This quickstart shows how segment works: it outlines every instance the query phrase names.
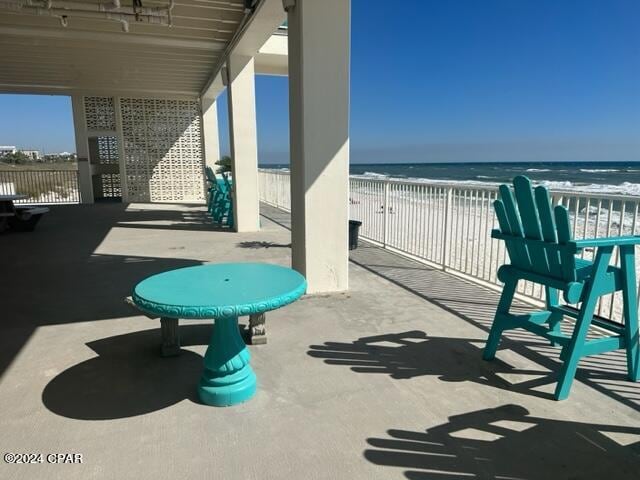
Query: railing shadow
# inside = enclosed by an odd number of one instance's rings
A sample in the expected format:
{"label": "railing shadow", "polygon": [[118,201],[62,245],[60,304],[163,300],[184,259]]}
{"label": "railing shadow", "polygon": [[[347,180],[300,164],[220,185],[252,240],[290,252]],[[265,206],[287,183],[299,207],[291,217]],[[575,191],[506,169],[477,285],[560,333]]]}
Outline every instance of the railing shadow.
{"label": "railing shadow", "polygon": [[260,207],[260,212],[261,216],[286,229],[291,231],[291,222],[290,213],[284,211],[266,204],[262,203]]}
{"label": "railing shadow", "polygon": [[375,465],[402,468],[407,479],[414,480],[466,478],[547,480],[552,479],[637,479],[640,462],[640,428],[633,426],[603,425],[543,418],[530,415],[528,410],[518,405],[508,404],[494,409],[479,410],[450,417],[447,423],[418,431],[395,429],[389,430],[386,437],[366,439],[370,447],[364,451],[364,457]]}

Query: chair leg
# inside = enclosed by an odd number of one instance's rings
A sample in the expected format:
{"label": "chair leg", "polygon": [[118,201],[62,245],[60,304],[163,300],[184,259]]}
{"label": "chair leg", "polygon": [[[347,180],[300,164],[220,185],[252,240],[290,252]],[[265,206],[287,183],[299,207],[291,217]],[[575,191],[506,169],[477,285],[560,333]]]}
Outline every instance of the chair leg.
{"label": "chair leg", "polygon": [[577,366],[582,355],[582,348],[584,345],[587,333],[589,329],[595,308],[595,301],[593,306],[583,306],[577,320],[571,342],[564,347],[561,353],[561,357],[564,361],[561,368],[554,396],[556,400],[562,400],[568,397],[577,368]]}
{"label": "chair leg", "polygon": [[[550,309],[550,307],[557,307],[559,304],[559,295],[557,289],[545,286],[545,295],[547,308]],[[553,312],[548,319],[548,323],[551,331],[556,333],[560,332],[560,323],[563,319],[563,315],[558,312]],[[560,344],[554,341],[550,341],[551,345],[555,347],[561,346]]]}
{"label": "chair leg", "polygon": [[233,203],[230,198],[228,202],[228,206],[226,208],[226,213],[227,217],[226,220],[226,224],[231,228],[235,227],[234,226],[234,220]]}
{"label": "chair leg", "polygon": [[209,190],[208,193],[207,206],[207,210],[209,214],[211,214],[213,209],[214,203],[214,192],[211,190]]}
{"label": "chair leg", "polygon": [[594,269],[586,290],[584,300],[577,318],[573,334],[571,340],[563,349],[561,356],[564,360],[560,371],[558,383],[556,387],[554,396],[556,400],[562,400],[568,397],[571,387],[583,349],[587,335],[593,316],[598,298],[605,292],[600,292],[600,279],[604,278],[610,259],[613,247],[602,247],[598,249],[594,265]]}
{"label": "chair leg", "polygon": [[488,361],[494,359],[504,328],[503,321],[501,317],[502,314],[508,314],[511,306],[517,285],[517,279],[510,279],[505,282],[494,319],[485,348],[483,354],[483,359]]}
{"label": "chair leg", "polygon": [[623,282],[623,305],[625,324],[625,334],[628,378],[632,381],[640,381],[640,343],[636,289],[635,254],[633,245],[620,247],[622,272],[624,277]]}

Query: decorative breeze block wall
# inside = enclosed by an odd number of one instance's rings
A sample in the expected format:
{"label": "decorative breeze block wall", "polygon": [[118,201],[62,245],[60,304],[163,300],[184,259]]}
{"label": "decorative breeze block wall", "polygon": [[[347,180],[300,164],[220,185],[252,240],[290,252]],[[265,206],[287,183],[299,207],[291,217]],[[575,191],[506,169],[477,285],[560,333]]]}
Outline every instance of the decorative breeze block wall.
{"label": "decorative breeze block wall", "polygon": [[115,131],[116,127],[114,101],[113,97],[84,97],[84,103],[87,131]]}
{"label": "decorative breeze block wall", "polygon": [[[105,165],[118,165],[119,161],[118,146],[117,138],[114,136],[99,136],[97,140],[99,163]],[[101,173],[102,192],[104,197],[117,198],[122,196],[121,185],[121,178],[119,173]]]}
{"label": "decorative breeze block wall", "polygon": [[180,100],[121,98],[120,102],[122,121],[122,129],[128,201],[155,202],[204,202],[202,131],[200,105],[196,100]]}
{"label": "decorative breeze block wall", "polygon": [[118,164],[118,147],[117,138],[114,136],[101,136],[97,138],[99,161],[100,164]]}

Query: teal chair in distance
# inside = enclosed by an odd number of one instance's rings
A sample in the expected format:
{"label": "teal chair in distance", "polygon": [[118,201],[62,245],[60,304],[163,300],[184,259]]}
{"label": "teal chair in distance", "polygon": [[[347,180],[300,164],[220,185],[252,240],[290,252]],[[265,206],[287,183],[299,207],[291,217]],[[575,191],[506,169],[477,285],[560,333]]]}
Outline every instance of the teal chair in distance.
{"label": "teal chair in distance", "polygon": [[207,186],[207,204],[209,213],[212,214],[214,207],[215,207],[216,197],[218,193],[216,177],[211,167],[207,166],[206,165],[205,170]]}
{"label": "teal chair in distance", "polygon": [[[553,207],[547,189],[539,186],[533,190],[530,179],[521,175],[514,179],[514,192],[506,185],[499,186],[500,198],[493,203],[500,228],[492,231],[492,237],[504,240],[511,264],[503,265],[498,271],[498,278],[504,285],[483,357],[487,361],[495,357],[502,331],[522,328],[547,339],[553,344],[562,348],[560,356],[562,363],[554,396],[556,400],[567,399],[581,357],[621,349],[626,349],[628,377],[631,381],[640,381],[640,355],[636,290],[635,245],[640,244],[640,236],[627,236],[579,240],[572,239],[567,208],[560,205]],[[518,282],[526,280],[545,286],[546,309],[526,314],[511,314],[510,309]],[[624,326],[593,315],[599,297],[618,291],[622,291]],[[564,335],[559,326],[565,316],[575,318],[575,324],[571,335]],[[596,248],[593,261],[577,258],[576,254],[587,248]],[[586,338],[592,324],[601,328],[609,335]],[[615,247],[620,251],[620,266],[608,265]],[[561,291],[567,304],[578,304],[578,309],[560,304],[559,297]]]}
{"label": "teal chair in distance", "polygon": [[232,183],[227,174],[223,173],[222,178],[220,185],[225,193],[226,202],[225,206],[226,214],[226,222],[229,227],[233,228],[234,224],[233,198],[232,189]]}
{"label": "teal chair in distance", "polygon": [[217,178],[212,168],[207,166],[205,170],[208,187],[207,201],[208,203],[208,211],[214,221],[220,225],[224,223],[231,227],[233,226],[230,183],[223,173],[223,179]]}

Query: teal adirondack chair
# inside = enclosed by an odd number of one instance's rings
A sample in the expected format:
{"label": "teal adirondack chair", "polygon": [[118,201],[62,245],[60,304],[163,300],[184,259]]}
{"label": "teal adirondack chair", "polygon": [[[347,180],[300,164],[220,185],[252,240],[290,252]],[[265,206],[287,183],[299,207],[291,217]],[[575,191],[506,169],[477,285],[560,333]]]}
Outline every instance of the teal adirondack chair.
{"label": "teal adirondack chair", "polygon": [[210,214],[211,214],[215,205],[217,192],[217,184],[215,175],[211,167],[207,166],[205,168],[205,172],[207,184],[207,193],[208,191],[207,200],[208,210]]}
{"label": "teal adirondack chair", "polygon": [[225,192],[225,196],[227,200],[226,207],[226,217],[228,226],[233,227],[234,225],[233,199],[232,190],[232,184],[227,174],[223,173],[222,178],[221,186]]}
{"label": "teal adirondack chair", "polygon": [[233,225],[233,218],[230,181],[223,175],[222,179],[217,178],[211,167],[206,166],[205,170],[208,187],[208,210],[214,221],[219,224],[225,223],[232,228]]}
{"label": "teal adirondack chair", "polygon": [[[498,277],[504,286],[483,356],[484,360],[492,360],[495,356],[502,332],[509,329],[522,328],[548,339],[553,345],[562,347],[560,358],[563,363],[554,395],[557,401],[568,397],[580,357],[626,348],[628,376],[631,381],[640,381],[640,356],[634,248],[640,241],[640,236],[631,236],[578,240],[572,239],[567,208],[560,205],[553,207],[547,189],[541,186],[533,189],[528,177],[519,176],[514,179],[515,201],[511,189],[506,185],[499,186],[500,198],[494,205],[500,228],[492,231],[492,237],[504,240],[511,262],[498,270]],[[513,314],[509,312],[519,280],[526,280],[545,286],[547,309],[526,314]],[[624,326],[593,315],[600,296],[622,290]],[[573,332],[570,336],[560,332],[560,323],[565,316],[576,318]],[[597,325],[611,335],[587,339],[587,334],[591,325]],[[577,258],[576,254],[586,248],[597,248],[594,261]],[[614,247],[618,247],[620,252],[620,266],[609,265]],[[580,304],[576,309],[559,304],[559,292],[563,293],[564,300],[569,304]]]}

